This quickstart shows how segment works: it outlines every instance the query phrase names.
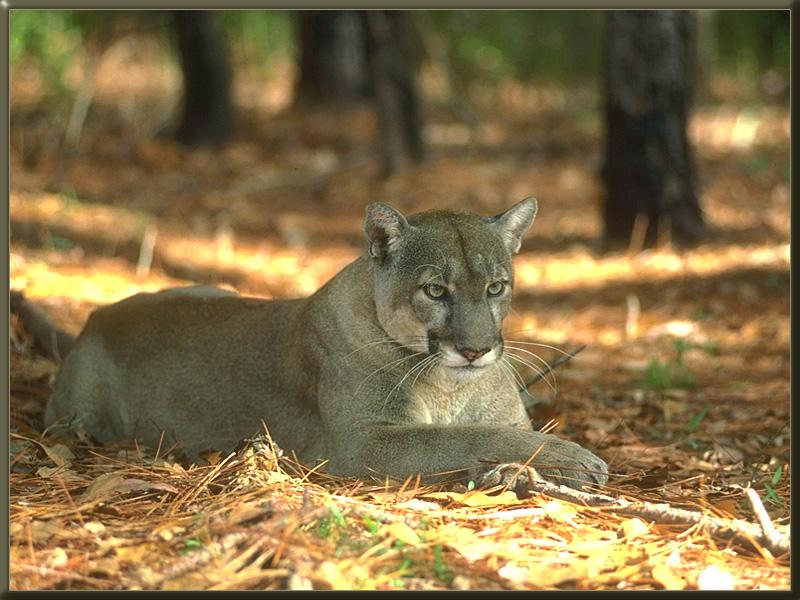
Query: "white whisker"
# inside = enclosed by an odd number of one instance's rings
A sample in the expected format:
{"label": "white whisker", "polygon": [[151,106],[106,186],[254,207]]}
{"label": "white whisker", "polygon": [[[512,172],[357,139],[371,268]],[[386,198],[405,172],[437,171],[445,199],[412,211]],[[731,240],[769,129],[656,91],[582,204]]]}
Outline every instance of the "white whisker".
{"label": "white whisker", "polygon": [[[388,337],[371,340],[347,354],[345,358],[349,358],[353,354],[371,346],[382,344],[392,344],[411,350],[416,350],[413,347]],[[423,336],[418,336],[411,338],[410,343],[427,343],[427,338]]]}
{"label": "white whisker", "polygon": [[524,382],[519,374],[511,363],[503,356],[497,364],[503,368],[504,375],[508,378],[511,385],[516,388],[524,389]]}
{"label": "white whisker", "polygon": [[548,372],[552,374],[553,382],[556,383],[556,377],[553,371],[553,367],[544,359],[538,355],[526,349],[517,347],[512,343],[505,342],[505,346],[519,352],[523,352],[530,355],[535,358],[541,361],[545,366],[547,368],[539,373],[544,380]]}
{"label": "white whisker", "polygon": [[421,375],[433,368],[436,363],[436,359],[441,356],[441,352],[438,352],[430,356],[435,360],[429,360],[426,368],[421,370],[415,377],[413,381],[411,382],[410,387],[412,389]]}
{"label": "white whisker", "polygon": [[548,381],[544,376],[543,371],[536,365],[528,360],[524,359],[520,356],[516,355],[511,351],[515,349],[508,349],[506,353],[508,354],[509,358],[511,358],[518,361],[532,369],[534,372],[542,376],[544,381],[551,389],[555,393],[557,393],[557,385],[555,386]]}
{"label": "white whisker", "polygon": [[385,410],[386,405],[390,397],[415,370],[422,369],[428,363],[433,359],[435,359],[436,355],[430,355],[408,370],[406,373],[399,381],[390,391],[385,398],[382,406],[381,413]]}
{"label": "white whisker", "polygon": [[365,378],[360,382],[354,393],[358,392],[366,381],[376,374],[382,371],[397,365],[405,361],[420,355],[425,354],[425,352],[419,352],[394,360],[379,368],[373,371]]}
{"label": "white whisker", "polygon": [[547,344],[536,342],[517,340],[512,340],[508,339],[504,341],[520,344],[530,345],[537,346],[552,349],[565,355],[571,358],[575,356],[574,354],[571,354],[558,347]]}

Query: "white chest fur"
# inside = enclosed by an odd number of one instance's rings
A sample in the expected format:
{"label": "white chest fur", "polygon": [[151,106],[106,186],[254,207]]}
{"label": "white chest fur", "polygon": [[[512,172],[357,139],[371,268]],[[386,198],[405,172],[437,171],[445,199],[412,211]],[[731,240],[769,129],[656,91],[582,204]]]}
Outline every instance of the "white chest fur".
{"label": "white chest fur", "polygon": [[[435,369],[426,377],[422,377],[414,383],[411,393],[412,397],[409,411],[414,421],[424,424],[454,424],[475,422],[486,416],[483,412],[490,411],[499,394],[508,394],[508,383],[498,368],[486,367],[486,372],[479,375],[465,377],[460,381],[443,372],[443,367]],[[512,386],[511,393],[516,394]]]}

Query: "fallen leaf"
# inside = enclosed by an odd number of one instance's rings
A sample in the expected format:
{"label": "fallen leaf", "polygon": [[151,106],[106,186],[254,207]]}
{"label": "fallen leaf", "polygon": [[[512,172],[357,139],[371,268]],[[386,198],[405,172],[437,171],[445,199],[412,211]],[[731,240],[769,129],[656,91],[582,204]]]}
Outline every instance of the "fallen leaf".
{"label": "fallen leaf", "polygon": [[185,528],[178,526],[174,526],[168,525],[164,527],[153,532],[154,535],[166,541],[170,541],[179,535],[185,532]]}
{"label": "fallen leaf", "polygon": [[105,530],[105,525],[98,521],[89,521],[84,524],[84,528],[91,533],[95,535],[99,534]]}
{"label": "fallen leaf", "polygon": [[712,501],[715,508],[723,514],[727,515],[733,518],[738,518],[740,513],[739,508],[739,500],[734,497],[727,497]]}
{"label": "fallen leaf", "polygon": [[439,499],[447,499],[468,507],[478,507],[515,504],[521,502],[514,492],[508,490],[498,495],[489,495],[479,491],[466,493],[448,492],[433,492],[424,494],[424,497]]}
{"label": "fallen leaf", "polygon": [[117,486],[124,480],[123,476],[113,472],[103,474],[96,478],[78,498],[77,501],[81,503],[95,500],[99,498],[109,496],[116,492]]}
{"label": "fallen leaf", "polygon": [[519,566],[513,563],[509,563],[498,569],[498,575],[506,579],[515,583],[520,583],[524,581],[528,578],[528,569]]}
{"label": "fallen leaf", "polygon": [[465,496],[461,501],[465,506],[472,507],[478,507],[502,505],[514,504],[519,503],[519,499],[515,493],[507,490],[497,495],[489,495],[482,492],[474,492]]}
{"label": "fallen leaf", "polygon": [[350,589],[351,586],[349,581],[345,578],[343,574],[335,563],[330,561],[324,561],[319,567],[318,571],[319,577],[329,585],[332,589]]}
{"label": "fallen leaf", "polygon": [[601,555],[606,555],[611,552],[612,542],[605,540],[595,540],[593,541],[572,541],[566,549],[573,553],[588,557],[593,557]]}
{"label": "fallen leaf", "polygon": [[683,590],[686,586],[686,582],[681,577],[677,576],[667,564],[660,563],[652,568],[652,576],[657,581],[667,590]]}
{"label": "fallen leaf", "polygon": [[49,458],[58,466],[63,467],[69,464],[75,457],[73,453],[63,444],[56,444],[51,447],[44,445],[42,446]]}
{"label": "fallen leaf", "polygon": [[11,440],[9,443],[9,449],[11,457],[15,457],[20,453],[32,447],[32,444],[26,440]]}
{"label": "fallen leaf", "polygon": [[557,500],[552,500],[547,502],[543,508],[546,515],[555,521],[564,522],[577,527],[577,525],[574,520],[578,513],[568,504]]}
{"label": "fallen leaf", "polygon": [[716,565],[707,565],[699,575],[697,585],[699,590],[734,590],[735,577],[729,572],[721,569]]}
{"label": "fallen leaf", "polygon": [[417,545],[421,542],[416,532],[403,522],[395,522],[387,526],[387,529],[390,535],[403,542],[410,545]]}
{"label": "fallen leaf", "polygon": [[[159,552],[158,548],[155,544],[145,543],[132,544],[134,545],[120,546],[116,547],[116,555],[119,562],[141,563],[147,558],[151,557],[155,552]],[[131,540],[122,540],[122,543],[126,543],[130,544]]]}
{"label": "fallen leaf", "polygon": [[528,523],[536,523],[544,513],[544,509],[540,507],[533,507],[531,508],[523,508],[508,510],[504,510],[473,515],[468,515],[467,519],[487,519],[510,520],[525,518],[529,518]]}
{"label": "fallen leaf", "polygon": [[68,563],[68,557],[65,551],[61,547],[56,547],[50,552],[49,556],[45,559],[45,563],[50,567],[55,568],[62,567]]}
{"label": "fallen leaf", "polygon": [[467,559],[471,561],[482,559],[490,554],[500,554],[498,544],[490,538],[480,538],[473,529],[453,525],[447,525],[436,530],[431,537],[438,543],[445,544],[458,552]]}
{"label": "fallen leaf", "polygon": [[470,542],[459,544],[448,544],[455,550],[465,558],[470,561],[480,560],[490,555],[497,555],[498,545],[489,539],[476,539]]}
{"label": "fallen leaf", "polygon": [[649,533],[649,526],[643,521],[636,516],[621,523],[617,531],[617,535],[621,538],[634,539]]}
{"label": "fallen leaf", "polygon": [[272,471],[268,474],[266,483],[271,484],[283,482],[293,478],[289,475],[280,471]]}
{"label": "fallen leaf", "polygon": [[438,510],[441,507],[435,503],[422,500],[413,497],[412,499],[396,504],[394,508],[401,508],[422,511]]}
{"label": "fallen leaf", "polygon": [[312,582],[306,577],[302,576],[297,573],[292,573],[288,580],[288,590],[313,590],[314,588]]}
{"label": "fallen leaf", "polygon": [[209,451],[201,454],[200,453],[200,457],[207,461],[209,465],[215,465],[219,463],[222,457],[222,453],[218,451]]}
{"label": "fallen leaf", "polygon": [[116,491],[122,493],[133,491],[141,491],[156,490],[165,491],[178,494],[178,490],[174,487],[168,484],[159,482],[151,482],[144,480],[133,478],[125,479],[116,485]]}
{"label": "fallen leaf", "polygon": [[540,586],[547,587],[552,587],[570,581],[578,581],[590,579],[600,571],[601,562],[583,558],[579,559],[574,559],[567,564],[539,564],[529,570],[528,576],[529,580]]}
{"label": "fallen leaf", "polygon": [[60,522],[54,521],[32,521],[30,524],[30,532],[31,538],[34,543],[44,543],[54,536],[61,537],[68,535],[68,531],[64,528]]}
{"label": "fallen leaf", "polygon": [[37,475],[43,478],[49,478],[54,476],[62,479],[66,482],[81,482],[85,481],[85,479],[70,469],[62,467],[40,467],[37,471]]}

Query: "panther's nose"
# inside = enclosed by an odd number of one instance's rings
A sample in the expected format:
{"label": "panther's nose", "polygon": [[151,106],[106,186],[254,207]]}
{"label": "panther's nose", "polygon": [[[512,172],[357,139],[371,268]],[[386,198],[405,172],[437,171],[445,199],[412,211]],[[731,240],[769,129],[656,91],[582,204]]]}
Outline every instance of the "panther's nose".
{"label": "panther's nose", "polygon": [[486,348],[478,350],[473,349],[469,348],[458,348],[458,351],[466,358],[471,362],[488,353],[492,348]]}

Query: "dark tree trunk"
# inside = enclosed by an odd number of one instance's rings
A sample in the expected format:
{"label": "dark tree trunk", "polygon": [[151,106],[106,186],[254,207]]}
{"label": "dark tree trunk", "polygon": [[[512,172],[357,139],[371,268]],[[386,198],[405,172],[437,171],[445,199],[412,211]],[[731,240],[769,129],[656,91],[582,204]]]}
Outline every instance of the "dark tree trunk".
{"label": "dark tree trunk", "polygon": [[300,53],[299,60],[300,75],[295,89],[295,103],[302,104],[348,103],[366,99],[370,93],[370,85],[366,54],[366,39],[363,22],[359,11],[333,10],[323,11],[305,10],[298,12]]}
{"label": "dark tree trunk", "polygon": [[212,11],[186,10],[172,12],[177,39],[184,84],[181,120],[176,132],[176,138],[185,144],[194,145],[223,143],[231,134],[233,129],[233,109],[231,103],[230,83],[231,79],[226,38]]}
{"label": "dark tree trunk", "polygon": [[687,139],[687,118],[691,87],[689,39],[691,12],[642,10],[638,11],[610,11],[607,21],[606,92],[606,152],[603,173],[606,194],[604,207],[605,241],[609,248],[630,244],[636,247],[649,247],[666,238],[681,243],[696,242],[706,229],[696,193],[692,152]]}
{"label": "dark tree trunk", "polygon": [[387,174],[424,158],[415,71],[416,63],[412,54],[409,17],[407,11],[395,11],[370,10],[361,12],[367,34],[367,48],[378,116],[378,123],[384,172]]}

